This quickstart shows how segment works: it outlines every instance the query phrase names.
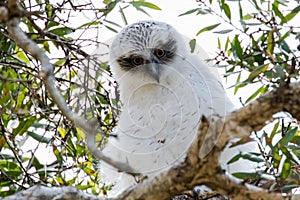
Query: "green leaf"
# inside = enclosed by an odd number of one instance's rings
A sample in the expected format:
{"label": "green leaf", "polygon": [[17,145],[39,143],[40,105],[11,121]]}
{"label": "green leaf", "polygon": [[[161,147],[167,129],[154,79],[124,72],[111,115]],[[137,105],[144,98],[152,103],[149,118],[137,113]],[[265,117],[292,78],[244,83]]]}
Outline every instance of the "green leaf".
{"label": "green leaf", "polygon": [[120,0],[115,0],[117,1],[110,2],[108,3],[106,9],[102,10],[100,10],[100,12],[104,12],[105,15],[109,14],[115,7],[119,1]]}
{"label": "green leaf", "polygon": [[106,25],[104,25],[105,27],[113,32],[118,33],[118,31],[111,27]]}
{"label": "green leaf", "polygon": [[232,173],[233,176],[240,179],[247,179],[252,178],[250,179],[256,178],[258,177],[257,173],[253,172],[235,172],[237,173]]}
{"label": "green leaf", "polygon": [[281,157],[279,153],[279,149],[277,145],[272,152],[273,158],[273,164],[274,168],[278,168],[280,163]]}
{"label": "green leaf", "polygon": [[75,32],[75,30],[71,28],[65,27],[59,27],[61,28],[56,28],[49,31],[50,32],[56,35],[61,36],[62,36]]}
{"label": "green leaf", "polygon": [[19,92],[21,93],[18,93],[17,103],[15,107],[15,110],[19,110],[17,109],[21,108],[22,105],[25,98],[25,93],[23,92]]}
{"label": "green leaf", "polygon": [[234,38],[233,43],[233,51],[238,58],[242,60],[243,58],[243,50],[241,46],[240,42],[238,38],[238,36],[237,34]]}
{"label": "green leaf", "polygon": [[273,2],[272,7],[274,12],[276,16],[277,16],[281,19],[281,23],[279,24],[283,24],[287,22],[285,18],[281,12],[278,8],[278,4],[274,3]]}
{"label": "green leaf", "polygon": [[78,27],[77,29],[82,29],[80,28],[88,27],[93,25],[97,25],[100,24],[100,21],[90,21],[92,22],[85,23]]}
{"label": "green leaf", "polygon": [[216,31],[212,33],[222,34],[226,34],[234,30],[230,29],[224,29],[226,30]]}
{"label": "green leaf", "polygon": [[292,12],[288,14],[285,16],[285,18],[287,22],[293,19],[297,14],[298,13],[294,13]]}
{"label": "green leaf", "polygon": [[57,67],[60,67],[64,65],[66,63],[66,59],[62,58],[63,59],[60,59],[53,64]]}
{"label": "green leaf", "polygon": [[274,48],[275,47],[274,34],[274,28],[271,28],[273,29],[269,31],[267,41],[268,41],[267,45],[267,49],[272,56]]}
{"label": "green leaf", "polygon": [[30,61],[26,55],[25,55],[24,51],[18,51],[17,54],[18,58],[25,63],[28,64],[30,63]]}
{"label": "green leaf", "polygon": [[245,14],[247,15],[244,15],[242,19],[245,20],[249,20],[253,18],[253,16],[249,14]]}
{"label": "green leaf", "polygon": [[119,7],[119,10],[121,14],[122,19],[126,26],[127,24],[128,26],[128,23],[125,15],[123,11],[123,8]]}
{"label": "green leaf", "polygon": [[291,129],[286,132],[285,136],[281,139],[280,143],[284,145],[287,145],[294,137],[297,132],[298,128],[299,127],[295,127]]}
{"label": "green leaf", "polygon": [[284,41],[282,41],[281,46],[282,49],[288,53],[291,53],[292,52],[289,47],[287,43]]}
{"label": "green leaf", "polygon": [[[243,87],[244,86],[238,87],[238,84],[236,87],[235,85],[234,94],[236,94],[239,88]],[[236,83],[239,83],[240,82],[241,74],[240,72],[237,78]]]}
{"label": "green leaf", "polygon": [[284,180],[289,176],[291,169],[291,162],[287,159],[286,159],[282,167],[282,170],[280,175],[282,180]]}
{"label": "green leaf", "polygon": [[237,83],[235,86],[235,93],[241,88],[246,86],[248,83],[246,82],[240,82],[242,83]]}
{"label": "green leaf", "polygon": [[289,192],[293,189],[295,188],[299,188],[299,185],[286,185],[280,188],[281,193],[282,192]]}
{"label": "green leaf", "polygon": [[233,163],[239,160],[242,156],[242,154],[240,153],[236,155],[229,160],[226,164],[228,165]]}
{"label": "green leaf", "polygon": [[179,17],[182,16],[191,14],[198,11],[200,9],[197,8],[195,9],[194,9],[187,11],[186,12],[179,15]]}
{"label": "green leaf", "polygon": [[46,137],[42,135],[40,135],[30,131],[29,131],[26,133],[34,139],[38,141],[39,142],[48,144],[51,140],[51,138]]}
{"label": "green leaf", "polygon": [[61,166],[63,164],[64,160],[60,152],[56,146],[54,144],[53,147],[53,152],[57,159],[57,160]]}
{"label": "green leaf", "polygon": [[228,49],[229,43],[230,45],[230,41],[229,37],[228,37],[225,44],[224,50],[227,51]]}
{"label": "green leaf", "polygon": [[282,79],[285,77],[285,73],[281,65],[276,65],[274,68],[276,72],[276,76]]}
{"label": "green leaf", "polygon": [[92,187],[91,185],[83,185],[79,184],[75,186],[77,187],[76,188],[80,190],[84,190],[88,189]]}
{"label": "green leaf", "polygon": [[243,153],[242,156],[242,158],[250,161],[259,163],[260,162],[264,162],[266,161],[262,158],[258,157],[254,154],[250,153]]}
{"label": "green leaf", "polygon": [[189,44],[191,51],[191,53],[193,53],[195,49],[196,45],[196,39],[191,39],[193,40],[190,40]]}
{"label": "green leaf", "polygon": [[212,30],[219,26],[221,23],[216,23],[218,24],[215,24],[208,26],[204,28],[199,31],[198,32],[196,35],[197,36],[204,32]]}
{"label": "green leaf", "polygon": [[266,87],[264,86],[262,86],[252,94],[245,102],[246,103],[250,102],[251,101],[256,98],[259,94],[264,94],[266,91]]}
{"label": "green leaf", "polygon": [[45,9],[47,12],[46,11],[47,17],[51,19],[53,14],[52,9],[52,5],[50,4],[46,4]]}
{"label": "green leaf", "polygon": [[54,21],[50,21],[47,25],[47,29],[50,29],[52,27],[60,25],[59,24],[59,23]]}
{"label": "green leaf", "polygon": [[21,135],[27,131],[29,127],[31,127],[32,124],[36,121],[36,117],[34,116],[30,116],[32,117],[28,117],[27,119],[21,121],[18,126],[17,128],[13,129],[13,135]]}
{"label": "green leaf", "polygon": [[224,9],[225,15],[229,18],[227,19],[231,20],[231,15],[230,6],[229,8],[228,4],[224,3],[222,5],[223,11]]}
{"label": "green leaf", "polygon": [[267,64],[256,67],[250,74],[248,77],[248,79],[252,80],[260,74],[264,72],[268,69],[270,63],[267,63]]}
{"label": "green leaf", "polygon": [[274,126],[271,133],[270,138],[272,141],[274,137],[278,132],[278,130],[277,132],[279,125],[279,120]]}
{"label": "green leaf", "polygon": [[298,5],[298,6],[294,8],[291,12],[293,13],[297,13],[296,14],[300,12],[300,5]]}
{"label": "green leaf", "polygon": [[48,42],[49,41],[44,41],[43,44],[43,49],[48,52],[50,53],[50,46]]}
{"label": "green leaf", "polygon": [[129,3],[132,4],[135,8],[139,9],[141,7],[145,7],[156,10],[161,10],[161,8],[160,8],[154,4],[148,2],[140,1],[133,1]]}

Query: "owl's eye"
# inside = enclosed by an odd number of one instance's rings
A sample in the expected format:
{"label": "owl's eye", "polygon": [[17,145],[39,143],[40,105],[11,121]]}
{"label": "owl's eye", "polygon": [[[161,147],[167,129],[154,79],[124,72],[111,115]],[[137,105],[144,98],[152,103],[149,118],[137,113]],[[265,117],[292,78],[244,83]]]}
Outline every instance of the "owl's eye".
{"label": "owl's eye", "polygon": [[135,65],[140,65],[144,64],[144,59],[141,57],[133,57],[132,59],[132,63]]}
{"label": "owl's eye", "polygon": [[165,56],[165,50],[163,49],[155,49],[154,54],[157,58],[161,58]]}

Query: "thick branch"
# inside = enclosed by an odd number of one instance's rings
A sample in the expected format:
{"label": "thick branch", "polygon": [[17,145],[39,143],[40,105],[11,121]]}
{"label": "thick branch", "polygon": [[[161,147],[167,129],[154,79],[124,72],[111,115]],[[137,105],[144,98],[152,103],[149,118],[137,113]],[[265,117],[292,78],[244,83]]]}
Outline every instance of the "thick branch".
{"label": "thick branch", "polygon": [[[271,199],[278,200],[284,199],[281,194],[271,193],[265,190],[255,191],[249,189],[243,184],[229,179],[222,171],[219,166],[218,159],[222,150],[226,145],[231,137],[244,137],[250,134],[251,131],[257,131],[264,127],[267,121],[272,120],[272,116],[279,111],[286,111],[292,114],[295,118],[300,119],[300,108],[299,104],[300,88],[300,83],[296,83],[287,88],[279,88],[259,98],[250,104],[232,113],[226,118],[221,135],[215,132],[210,132],[208,127],[223,122],[210,122],[205,119],[203,120],[199,129],[198,137],[189,150],[185,162],[177,166],[172,167],[171,169],[153,179],[131,188],[115,199],[145,199],[149,200],[162,199],[169,199],[173,196],[177,195],[198,185],[203,184],[235,200],[243,199],[254,200],[260,199],[265,200]],[[202,150],[202,144],[215,143],[216,144],[205,158],[201,158],[201,152],[198,150],[207,151],[206,149]],[[300,199],[299,195],[292,198],[295,199]],[[215,140],[218,139],[217,144]]]}

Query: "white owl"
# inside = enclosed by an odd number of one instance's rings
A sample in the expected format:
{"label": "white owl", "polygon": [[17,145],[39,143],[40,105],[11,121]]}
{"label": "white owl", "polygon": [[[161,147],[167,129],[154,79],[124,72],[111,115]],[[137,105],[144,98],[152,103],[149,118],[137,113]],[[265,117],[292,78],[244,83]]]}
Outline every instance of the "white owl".
{"label": "white owl", "polygon": [[[119,84],[120,98],[123,104],[123,108],[116,131],[118,138],[109,138],[108,144],[103,151],[106,155],[114,159],[128,163],[138,172],[151,177],[159,171],[164,170],[178,162],[182,161],[187,150],[196,137],[200,119],[202,115],[209,117],[217,117],[224,116],[232,107],[230,102],[219,79],[214,73],[214,69],[199,58],[199,55],[192,54],[188,43],[173,27],[165,23],[154,21],[141,21],[125,27],[115,38],[110,48],[110,64],[114,77]],[[105,164],[101,168],[105,181],[117,183],[112,193],[121,191],[135,182],[133,177],[124,173],[120,173]]]}

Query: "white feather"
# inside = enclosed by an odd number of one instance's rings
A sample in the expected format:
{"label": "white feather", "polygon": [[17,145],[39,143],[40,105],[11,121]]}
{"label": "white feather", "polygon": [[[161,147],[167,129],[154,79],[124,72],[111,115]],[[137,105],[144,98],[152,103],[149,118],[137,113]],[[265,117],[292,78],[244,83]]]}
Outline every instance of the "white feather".
{"label": "white feather", "polygon": [[[123,31],[118,35],[112,45],[111,50],[110,63],[114,76],[119,84],[120,96],[123,103],[123,110],[116,129],[117,139],[111,138],[108,143],[103,152],[114,159],[129,163],[138,172],[151,177],[160,171],[168,168],[178,162],[182,161],[187,150],[196,137],[200,119],[202,115],[209,117],[218,117],[223,116],[232,109],[232,104],[228,99],[220,81],[211,68],[199,58],[199,50],[197,55],[190,53],[189,45],[186,41],[180,34],[167,24],[159,22],[155,22],[161,29],[153,29],[153,36],[150,47],[155,46],[155,43],[168,40],[172,37],[176,39],[177,50],[174,60],[171,65],[160,65],[163,68],[159,83],[149,76],[138,71],[123,71],[116,61],[120,55],[129,53],[132,49],[130,41],[120,42],[122,37]],[[116,187],[108,195],[113,196],[135,183],[134,178],[126,173],[120,173],[104,163],[101,167],[104,182],[116,183]],[[141,50],[141,54],[147,54]]]}

